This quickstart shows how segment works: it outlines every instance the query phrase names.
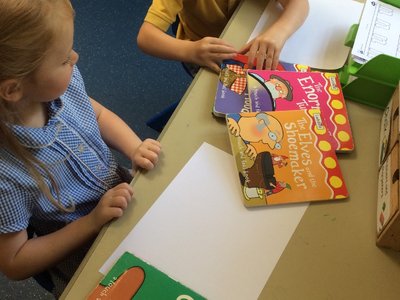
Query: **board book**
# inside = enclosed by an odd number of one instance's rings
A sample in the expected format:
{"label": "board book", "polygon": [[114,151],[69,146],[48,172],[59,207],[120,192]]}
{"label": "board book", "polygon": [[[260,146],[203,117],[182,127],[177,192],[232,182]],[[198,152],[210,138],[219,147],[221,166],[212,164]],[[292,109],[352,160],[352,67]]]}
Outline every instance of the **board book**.
{"label": "board book", "polygon": [[125,300],[132,299],[136,300],[159,299],[171,300],[182,299],[189,300],[207,299],[171,278],[159,270],[145,262],[129,252],[125,252],[118,260],[111,269],[90,294],[86,300],[99,300],[106,299]]}
{"label": "board book", "polygon": [[299,202],[304,202],[343,199],[349,196],[336,155],[330,140],[330,134],[325,125],[319,109],[310,109],[308,110],[276,111],[266,112],[248,112],[227,115],[226,119],[231,147],[238,172],[243,202],[245,206],[250,207]]}
{"label": "board book", "polygon": [[341,152],[348,152],[354,150],[354,143],[349,119],[338,75],[337,73],[319,72],[297,72],[257,70],[249,70],[247,75],[248,79],[248,88],[249,104],[247,105],[248,111],[272,111],[291,110],[319,108],[326,125],[331,134],[332,145],[335,150]]}
{"label": "board book", "polygon": [[[247,96],[247,82],[246,73],[248,69],[248,56],[238,54],[234,59],[228,60],[224,60],[221,65],[221,70],[219,76],[213,110],[214,116],[223,117],[228,113],[234,113],[241,112],[245,104],[245,99]],[[308,66],[283,62],[280,62],[277,68],[280,71],[309,71],[310,69]]]}

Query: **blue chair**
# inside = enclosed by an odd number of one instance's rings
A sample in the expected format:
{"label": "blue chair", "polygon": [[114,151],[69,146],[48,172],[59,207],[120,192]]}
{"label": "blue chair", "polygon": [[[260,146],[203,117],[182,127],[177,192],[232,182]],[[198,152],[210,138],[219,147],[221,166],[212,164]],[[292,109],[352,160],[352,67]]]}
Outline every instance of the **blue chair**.
{"label": "blue chair", "polygon": [[149,119],[146,123],[146,125],[160,133],[163,129],[179,103],[179,101],[175,101],[177,102],[173,103],[166,108]]}

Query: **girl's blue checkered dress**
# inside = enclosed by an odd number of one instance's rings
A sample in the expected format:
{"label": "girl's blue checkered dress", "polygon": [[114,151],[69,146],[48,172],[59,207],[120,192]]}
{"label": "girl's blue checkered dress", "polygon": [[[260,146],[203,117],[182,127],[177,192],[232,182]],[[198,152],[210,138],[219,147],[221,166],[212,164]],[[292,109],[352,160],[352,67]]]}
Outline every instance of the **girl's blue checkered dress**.
{"label": "girl's blue checkered dress", "polygon": [[[41,193],[36,183],[22,163],[11,153],[4,149],[0,149],[0,234],[25,230],[30,224],[34,229],[37,235],[44,235],[54,231],[90,212],[96,205],[101,197],[107,190],[123,181],[124,177],[110,150],[101,138],[95,114],[85,90],[84,84],[78,69],[74,67],[73,75],[67,91],[58,99],[51,102],[48,107],[49,121],[43,128],[30,128],[14,125],[10,125],[15,135],[23,145],[27,147],[36,157],[46,164],[59,186],[61,203],[65,206],[75,203],[76,208],[75,212],[69,213],[62,212],[51,204],[47,198]],[[66,274],[74,270],[60,272]],[[50,181],[45,177],[46,183]],[[56,193],[52,190],[55,198]],[[74,264],[63,264],[66,266]]]}

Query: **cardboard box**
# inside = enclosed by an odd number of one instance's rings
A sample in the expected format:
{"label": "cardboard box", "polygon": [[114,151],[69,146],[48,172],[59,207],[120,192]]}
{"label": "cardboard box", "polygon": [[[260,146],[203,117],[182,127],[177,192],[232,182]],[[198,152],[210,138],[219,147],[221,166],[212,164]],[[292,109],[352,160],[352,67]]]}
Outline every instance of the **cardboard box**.
{"label": "cardboard box", "polygon": [[400,98],[399,85],[395,91],[383,114],[381,121],[380,137],[379,160],[379,166],[382,166],[383,163],[395,144],[399,140],[400,128],[399,124],[400,120],[399,115],[399,108]]}
{"label": "cardboard box", "polygon": [[381,130],[379,156],[378,193],[377,216],[377,239],[376,243],[378,246],[387,247],[395,250],[400,251],[400,218],[399,203],[400,199],[399,186],[399,121],[399,105],[400,101],[399,92],[399,85],[393,95],[387,107],[384,112],[381,122]]}

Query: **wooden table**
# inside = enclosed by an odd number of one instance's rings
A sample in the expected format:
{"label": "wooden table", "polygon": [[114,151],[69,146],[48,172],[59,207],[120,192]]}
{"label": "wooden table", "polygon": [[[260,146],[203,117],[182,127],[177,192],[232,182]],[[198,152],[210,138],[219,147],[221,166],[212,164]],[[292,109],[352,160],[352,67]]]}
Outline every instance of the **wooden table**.
{"label": "wooden table", "polygon": [[[357,150],[350,154],[339,155],[340,164],[351,196],[348,200],[329,203],[313,203],[309,206],[258,299],[400,299],[400,253],[375,247],[376,229],[377,175],[378,146],[381,111],[349,101],[347,105]],[[102,277],[98,270],[119,244],[151,206],[203,142],[209,143],[225,151],[230,153],[227,131],[223,120],[216,119],[211,114],[217,81],[217,75],[203,69],[194,80],[184,96],[179,106],[160,137],[163,149],[159,164],[154,171],[144,174],[139,174],[132,183],[135,190],[136,199],[130,206],[123,217],[104,228],[65,291],[61,299],[84,299]],[[224,39],[239,47],[247,40],[268,1],[248,0],[242,4],[223,33]]]}

